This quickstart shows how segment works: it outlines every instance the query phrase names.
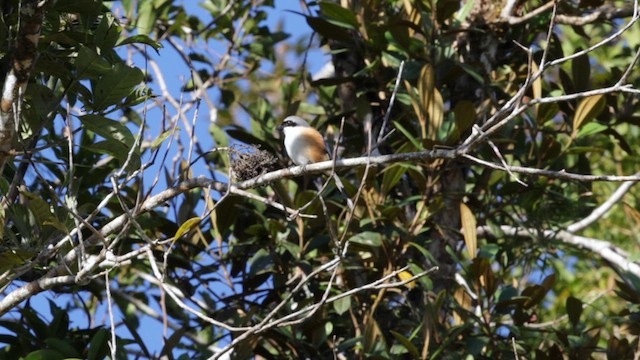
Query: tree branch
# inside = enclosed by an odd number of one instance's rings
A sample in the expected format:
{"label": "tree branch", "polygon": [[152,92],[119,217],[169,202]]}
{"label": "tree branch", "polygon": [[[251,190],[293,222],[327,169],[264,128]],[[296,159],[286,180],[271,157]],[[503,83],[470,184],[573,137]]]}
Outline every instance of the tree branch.
{"label": "tree branch", "polygon": [[[603,260],[637,276],[640,277],[640,264],[629,260],[629,254],[625,251],[606,241],[598,239],[589,238],[577,235],[564,230],[558,232],[550,230],[543,230],[542,236],[555,239],[564,243],[581,249],[585,249],[590,251]],[[535,236],[540,233],[534,229],[524,229],[506,225],[501,225],[500,229],[503,234],[507,236]],[[489,226],[482,226],[477,229],[480,236],[489,234],[494,235]]]}

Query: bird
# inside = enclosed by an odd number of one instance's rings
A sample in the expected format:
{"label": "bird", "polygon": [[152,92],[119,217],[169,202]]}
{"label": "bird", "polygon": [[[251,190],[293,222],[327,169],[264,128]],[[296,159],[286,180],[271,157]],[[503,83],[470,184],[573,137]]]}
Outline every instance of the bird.
{"label": "bird", "polygon": [[[287,154],[295,165],[304,166],[308,164],[330,160],[330,156],[323,138],[321,134],[316,129],[312,127],[302,118],[298,116],[289,116],[276,128],[284,134],[284,144]],[[326,174],[332,175],[338,190],[344,194],[347,199],[349,207],[353,209],[353,204],[350,198],[346,195],[343,184],[337,175],[336,176],[335,172]]]}

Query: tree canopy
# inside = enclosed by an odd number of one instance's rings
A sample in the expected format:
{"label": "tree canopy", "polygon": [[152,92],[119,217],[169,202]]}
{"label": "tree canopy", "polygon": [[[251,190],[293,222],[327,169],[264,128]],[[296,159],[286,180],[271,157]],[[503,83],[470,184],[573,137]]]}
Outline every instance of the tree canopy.
{"label": "tree canopy", "polygon": [[[3,89],[0,104],[0,236],[0,357],[29,359],[102,358],[227,359],[231,358],[532,359],[637,358],[640,330],[640,216],[638,150],[633,144],[640,142],[640,11],[637,1],[516,1],[380,0],[298,1],[296,10],[276,11],[283,3],[266,0],[211,0],[196,2],[170,0],[10,0],[4,2],[0,26],[0,60]],[[333,160],[304,166],[291,166],[276,126],[288,115],[300,115],[323,133]],[[346,186],[346,195],[340,193],[328,173],[336,173]]]}

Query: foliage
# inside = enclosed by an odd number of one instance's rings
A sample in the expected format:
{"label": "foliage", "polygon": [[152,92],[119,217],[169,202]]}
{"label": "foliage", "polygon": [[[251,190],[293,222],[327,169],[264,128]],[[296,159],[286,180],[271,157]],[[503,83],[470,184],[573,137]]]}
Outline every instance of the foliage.
{"label": "foliage", "polygon": [[[265,358],[537,358],[631,357],[638,347],[639,268],[635,232],[640,223],[635,183],[637,156],[633,144],[640,141],[637,56],[640,40],[632,3],[616,1],[544,2],[506,2],[501,8],[489,1],[313,1],[285,17],[304,21],[308,29],[290,33],[272,20],[274,1],[207,1],[194,8],[173,0],[105,2],[60,0],[46,3],[36,64],[19,107],[20,126],[0,183],[3,193],[2,208],[0,353],[7,358],[203,358],[259,356]],[[326,134],[330,150],[338,142],[340,158],[364,158],[358,167],[343,163],[271,172],[288,164],[276,126],[291,113],[303,116]],[[0,22],[0,62],[7,71],[14,62],[19,0],[11,0]],[[356,206],[352,212],[331,181],[319,194],[311,178],[335,166]],[[331,60],[333,74],[320,77],[310,72],[321,51]],[[162,345],[148,338],[148,322],[162,329]],[[45,310],[36,299],[41,292],[52,296]],[[159,67],[165,56],[173,56],[180,65]],[[175,85],[178,70],[187,80]]]}

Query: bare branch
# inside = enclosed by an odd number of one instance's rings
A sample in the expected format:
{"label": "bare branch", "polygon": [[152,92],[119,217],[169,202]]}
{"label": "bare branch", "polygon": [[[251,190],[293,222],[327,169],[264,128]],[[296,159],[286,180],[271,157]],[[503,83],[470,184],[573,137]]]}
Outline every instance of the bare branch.
{"label": "bare branch", "polygon": [[[594,255],[599,257],[607,262],[617,266],[621,269],[640,277],[640,264],[630,260],[630,255],[625,251],[608,242],[603,240],[584,237],[573,234],[567,231],[561,231],[543,230],[542,236],[560,241],[578,248],[591,251]],[[539,232],[534,229],[523,229],[506,225],[502,225],[499,230],[506,236],[519,236],[536,237]],[[489,226],[482,226],[477,229],[479,235],[493,234]]]}
{"label": "bare branch", "polygon": [[[577,222],[567,226],[566,230],[571,233],[575,233],[584,229],[598,220],[608,212],[613,206],[617,204],[636,182],[634,181],[626,181],[602,204],[597,208],[588,216]],[[633,175],[640,178],[640,172]]]}
{"label": "bare branch", "polygon": [[[572,15],[558,14],[556,21],[559,24],[581,26],[592,23],[597,21],[618,19],[630,17],[635,15],[635,10],[633,6],[617,7],[611,4],[604,4],[583,15]],[[549,10],[554,6],[555,1],[550,1],[527,13],[521,16],[514,16],[513,11],[517,1],[509,0],[501,12],[499,20],[514,25],[523,23],[529,21],[533,18],[540,15]]]}
{"label": "bare branch", "polygon": [[509,165],[506,169],[503,165],[483,160],[471,155],[463,155],[464,158],[483,166],[494,169],[517,173],[525,174],[533,176],[543,176],[556,179],[572,180],[586,182],[604,181],[607,182],[623,182],[627,181],[632,182],[636,182],[640,181],[640,174],[629,175],[627,176],[605,175],[585,175],[567,172],[564,170],[548,170],[528,167],[514,166]]}

